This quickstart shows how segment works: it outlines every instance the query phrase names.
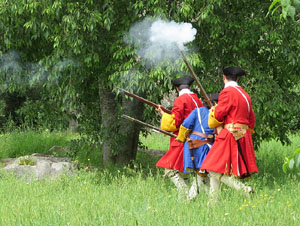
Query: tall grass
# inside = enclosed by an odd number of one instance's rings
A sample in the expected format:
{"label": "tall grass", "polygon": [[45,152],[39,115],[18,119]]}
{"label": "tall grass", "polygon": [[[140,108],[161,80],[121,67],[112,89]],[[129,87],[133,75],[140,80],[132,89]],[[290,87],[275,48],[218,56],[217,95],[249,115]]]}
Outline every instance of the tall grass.
{"label": "tall grass", "polygon": [[29,155],[35,153],[48,154],[49,149],[54,146],[65,146],[69,140],[74,139],[77,135],[72,134],[69,132],[53,132],[45,131],[39,132],[41,131],[28,130],[24,131],[20,130],[16,130],[9,133],[0,134],[0,158],[15,157],[25,155]]}
{"label": "tall grass", "polygon": [[286,145],[284,146],[278,141],[263,142],[260,146],[259,150],[257,150],[256,154],[257,162],[259,169],[260,173],[254,176],[262,183],[261,186],[269,186],[273,187],[277,184],[285,184],[287,179],[289,175],[284,173],[282,168],[284,161],[285,157],[291,155],[296,149],[296,148],[300,146],[300,135],[289,136],[292,142],[291,145]]}
{"label": "tall grass", "polygon": [[0,199],[1,203],[0,210],[1,218],[0,225],[231,225],[298,225],[300,218],[299,213],[300,209],[299,182],[295,179],[289,178],[284,186],[275,189],[265,188],[258,190],[256,194],[250,198],[241,193],[223,187],[221,200],[213,207],[207,206],[208,197],[203,193],[193,202],[187,202],[182,199],[177,200],[177,192],[169,181],[160,176],[146,176],[140,171],[133,173],[123,170],[115,174],[105,171],[96,173],[84,172],[68,177],[62,177],[54,181],[42,181],[29,184],[4,174],[0,181]]}
{"label": "tall grass", "polygon": [[[85,138],[75,133],[69,131],[59,132],[61,131],[51,132],[47,130],[43,131],[27,130],[16,130],[8,133],[0,134],[0,159],[5,158],[13,158],[26,155],[30,155],[34,153],[45,154],[54,154],[61,157],[70,157],[79,162],[78,166],[103,166],[102,153],[100,145],[91,144],[87,142]],[[51,153],[50,149],[54,146],[62,146],[66,148],[67,152],[66,151],[59,153]],[[0,164],[1,167],[1,161]]]}
{"label": "tall grass", "polygon": [[146,137],[142,136],[140,136],[140,140],[144,146],[145,146],[150,149],[161,150],[168,150],[169,148],[170,137],[156,132],[152,132],[151,134]]}
{"label": "tall grass", "polygon": [[[251,197],[222,185],[222,192],[219,202],[214,206],[207,206],[208,198],[205,193],[201,193],[194,202],[189,202],[177,198],[177,191],[171,182],[162,176],[161,170],[154,167],[154,162],[158,159],[143,152],[139,152],[135,166],[91,171],[82,170],[71,176],[63,176],[58,179],[38,181],[28,184],[24,181],[2,173],[0,180],[0,225],[145,225],[230,225],[273,225],[299,225],[300,219],[300,189],[299,176],[295,174],[284,174],[281,168],[285,156],[290,154],[300,143],[299,137],[295,136],[291,138],[293,142],[292,146],[283,146],[279,143],[274,141],[262,144],[256,155],[260,172],[246,182],[256,188],[256,193]],[[152,163],[145,166],[148,161]]]}

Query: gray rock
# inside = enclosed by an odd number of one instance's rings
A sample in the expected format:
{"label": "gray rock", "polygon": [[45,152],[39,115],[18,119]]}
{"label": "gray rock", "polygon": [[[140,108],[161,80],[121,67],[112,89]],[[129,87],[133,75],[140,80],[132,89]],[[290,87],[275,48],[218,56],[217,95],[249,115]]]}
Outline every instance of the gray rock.
{"label": "gray rock", "polygon": [[63,158],[47,155],[33,154],[29,156],[23,156],[18,158],[12,159],[3,159],[2,161],[4,164],[4,168],[0,169],[0,172],[5,171],[13,173],[18,177],[25,177],[26,181],[34,180],[38,180],[46,178],[55,178],[60,175],[65,174],[69,175],[73,173],[75,169],[75,165],[70,158]]}

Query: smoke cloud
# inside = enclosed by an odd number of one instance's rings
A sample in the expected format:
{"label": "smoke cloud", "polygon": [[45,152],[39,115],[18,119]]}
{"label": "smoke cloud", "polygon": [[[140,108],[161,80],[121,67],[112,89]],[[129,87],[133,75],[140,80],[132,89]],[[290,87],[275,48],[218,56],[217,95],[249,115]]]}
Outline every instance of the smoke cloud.
{"label": "smoke cloud", "polygon": [[19,54],[15,51],[11,51],[11,52],[4,54],[0,56],[0,72],[2,71],[6,71],[13,74],[16,73],[20,72],[22,71],[22,67],[19,62],[20,58]]}
{"label": "smoke cloud", "polygon": [[[22,62],[20,54],[15,51],[12,51],[7,53],[0,55],[0,87],[3,89],[10,87],[8,86],[13,84],[20,87],[24,87],[31,86],[48,82],[55,82],[62,74],[67,68],[71,67],[78,66],[73,60],[68,59],[64,59],[58,62],[50,68],[46,68],[42,63],[36,63]],[[53,75],[56,74],[56,76]]]}
{"label": "smoke cloud", "polygon": [[147,18],[142,21],[133,25],[130,29],[128,34],[125,38],[124,41],[128,44],[134,45],[137,49],[137,54],[141,57],[146,60],[147,65],[150,66],[161,63],[165,61],[169,61],[173,62],[177,60],[180,56],[182,51],[186,51],[187,49],[185,45],[190,42],[194,40],[197,32],[195,28],[194,29],[190,23],[178,23],[174,21],[167,21],[160,19],[155,19]]}

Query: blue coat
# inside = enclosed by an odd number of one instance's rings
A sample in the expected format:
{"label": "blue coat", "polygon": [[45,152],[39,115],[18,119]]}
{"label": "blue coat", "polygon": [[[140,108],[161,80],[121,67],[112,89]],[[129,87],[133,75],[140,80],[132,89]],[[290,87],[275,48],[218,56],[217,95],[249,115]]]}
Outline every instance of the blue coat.
{"label": "blue coat", "polygon": [[[198,132],[204,133],[207,135],[213,134],[214,130],[215,129],[210,129],[208,126],[208,120],[209,112],[208,108],[204,107],[200,107],[193,110],[190,114],[184,121],[182,125],[186,128],[191,129]],[[205,158],[209,151],[212,144],[212,143],[205,144],[201,146],[198,148],[190,150],[188,146],[188,142],[184,142],[184,172],[187,173],[191,172],[191,170],[187,170],[187,168],[193,169],[193,163],[191,157],[191,151],[193,151],[195,164],[197,170],[199,170]],[[191,134],[190,137],[191,140],[200,139],[200,140],[204,140],[206,139],[202,137],[197,135]],[[200,118],[199,116],[200,113]]]}

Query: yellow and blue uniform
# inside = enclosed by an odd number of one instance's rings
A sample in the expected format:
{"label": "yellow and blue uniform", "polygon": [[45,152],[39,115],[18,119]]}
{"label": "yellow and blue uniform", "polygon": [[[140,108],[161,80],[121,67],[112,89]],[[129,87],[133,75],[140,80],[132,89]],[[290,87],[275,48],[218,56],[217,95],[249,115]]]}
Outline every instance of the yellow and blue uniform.
{"label": "yellow and blue uniform", "polygon": [[[183,141],[188,133],[188,131],[192,131],[201,133],[207,135],[214,135],[214,129],[209,128],[208,123],[209,111],[207,107],[201,107],[193,110],[187,118],[183,122],[179,132],[178,138],[181,140],[183,135]],[[199,147],[190,150],[187,140],[184,144],[184,156],[183,154],[184,162],[184,172],[186,173],[190,172],[194,167],[193,162],[191,156],[191,152],[193,152],[194,159],[196,171],[200,169],[203,162],[211,147],[212,143],[203,144]],[[189,139],[194,140],[206,140],[206,138],[195,134],[190,134]]]}

